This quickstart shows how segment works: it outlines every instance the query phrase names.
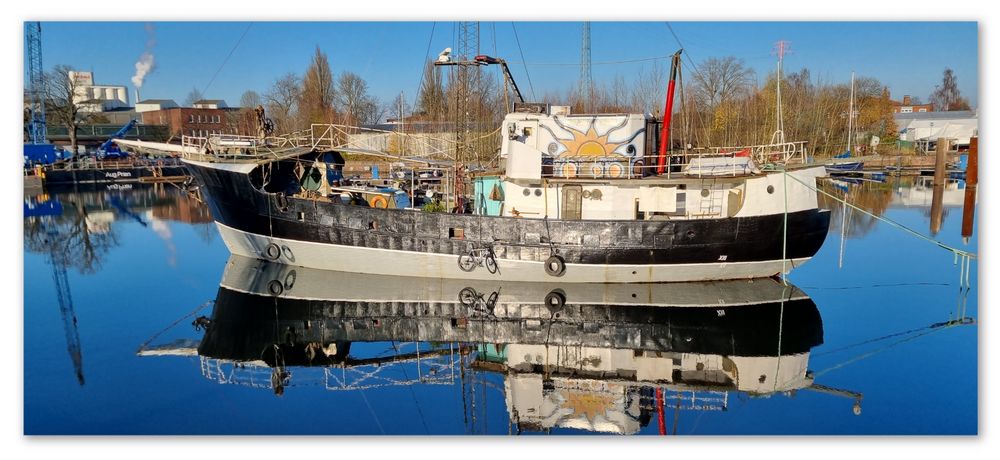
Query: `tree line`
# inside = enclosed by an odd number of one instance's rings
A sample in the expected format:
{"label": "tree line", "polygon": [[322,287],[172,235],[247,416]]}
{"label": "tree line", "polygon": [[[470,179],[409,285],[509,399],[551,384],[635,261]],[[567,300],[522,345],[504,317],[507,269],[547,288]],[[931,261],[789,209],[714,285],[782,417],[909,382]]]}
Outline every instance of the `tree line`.
{"label": "tree line", "polygon": [[335,124],[358,125],[375,124],[382,120],[389,107],[371,94],[368,83],[356,73],[345,71],[336,76],[331,72],[328,56],[317,47],[309,66],[303,74],[287,73],[279,77],[262,93],[252,90],[245,91],[240,98],[240,105],[249,116],[258,105],[264,107],[268,116],[275,123],[275,134],[288,133],[307,128],[312,124]]}
{"label": "tree line", "polygon": [[[476,159],[487,160],[496,155],[496,139],[490,136],[510,109],[514,96],[498,68],[469,67],[465,79],[458,66],[436,67],[431,60],[425,63],[418,94],[412,109],[402,93],[387,104],[372,95],[368,84],[360,75],[346,70],[336,76],[330,69],[328,56],[317,47],[309,66],[302,75],[290,72],[278,77],[264,91],[247,90],[241,95],[240,106],[228,119],[234,133],[255,134],[254,108],[261,105],[275,124],[275,134],[291,133],[317,123],[372,125],[389,118],[405,118],[410,129],[448,133],[462,129],[469,142],[468,148]],[[777,126],[776,113],[778,78],[774,71],[761,76],[736,57],[711,57],[682,72],[672,125],[674,147],[738,146],[768,143]],[[849,117],[853,115],[854,145],[867,145],[877,135],[881,146],[891,146],[898,135],[887,85],[872,76],[860,76],[854,83],[855,113],[847,114],[851,89],[848,83],[823,81],[813,77],[807,67],[781,76],[781,95],[785,139],[807,141],[812,153],[835,154],[846,149]],[[573,113],[647,113],[660,117],[663,109],[667,79],[665,66],[658,63],[642,67],[627,77],[620,74],[609,80],[585,88],[578,84],[545,92],[538,102],[570,106]],[[80,124],[99,122],[100,114],[84,113],[72,100],[77,88],[68,77],[69,67],[61,64],[45,75],[46,110],[51,122],[68,127],[73,145]],[[930,99],[936,110],[969,110],[970,104],[960,93],[954,72],[947,68]],[[187,106],[203,97],[196,88],[188,96]]]}

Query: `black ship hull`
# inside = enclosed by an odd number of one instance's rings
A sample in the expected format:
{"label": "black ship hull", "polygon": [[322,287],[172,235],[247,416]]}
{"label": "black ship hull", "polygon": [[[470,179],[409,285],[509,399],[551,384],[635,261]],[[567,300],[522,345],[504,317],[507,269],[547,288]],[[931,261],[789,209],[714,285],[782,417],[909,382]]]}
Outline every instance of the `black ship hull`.
{"label": "black ship hull", "polygon": [[[222,166],[188,161],[189,169],[199,182],[223,238],[232,253],[304,267],[390,275],[523,281],[596,282],[674,282],[765,277],[788,271],[809,259],[819,250],[829,229],[829,210],[811,209],[788,213],[742,217],[672,220],[549,220],[463,214],[435,213],[344,204],[338,200],[299,198],[263,190],[254,185],[254,174],[262,174],[256,165]],[[459,268],[459,256],[488,245],[494,249],[499,270],[493,274],[483,266],[467,272]],[[554,253],[565,262],[565,272],[555,276],[546,270],[545,263]]]}

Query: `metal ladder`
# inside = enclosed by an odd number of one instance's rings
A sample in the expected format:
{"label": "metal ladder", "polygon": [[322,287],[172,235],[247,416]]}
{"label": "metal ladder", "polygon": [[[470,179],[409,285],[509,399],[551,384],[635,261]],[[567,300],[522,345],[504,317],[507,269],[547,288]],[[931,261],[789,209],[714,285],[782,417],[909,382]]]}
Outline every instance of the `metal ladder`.
{"label": "metal ladder", "polygon": [[725,191],[722,186],[717,185],[713,185],[709,188],[710,192],[708,197],[702,197],[700,203],[700,207],[699,211],[701,215],[721,214],[722,210]]}

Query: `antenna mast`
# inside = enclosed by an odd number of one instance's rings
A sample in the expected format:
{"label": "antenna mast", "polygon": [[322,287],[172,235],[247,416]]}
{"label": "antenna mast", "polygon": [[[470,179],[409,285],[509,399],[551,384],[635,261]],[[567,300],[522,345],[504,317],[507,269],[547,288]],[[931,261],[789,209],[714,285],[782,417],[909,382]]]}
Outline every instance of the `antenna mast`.
{"label": "antenna mast", "polygon": [[[463,208],[464,177],[463,168],[466,162],[471,159],[473,153],[469,142],[471,135],[473,121],[470,112],[470,97],[473,87],[478,88],[478,77],[480,73],[478,67],[463,65],[457,67],[458,80],[456,138],[456,149],[454,187],[454,201],[460,212]],[[457,61],[472,61],[479,53],[479,22],[460,22],[457,49]]]}
{"label": "antenna mast", "polygon": [[581,58],[580,82],[579,83],[584,103],[584,111],[593,109],[590,105],[592,104],[593,94],[593,84],[591,68],[591,45],[590,22],[583,22],[582,31]]}
{"label": "antenna mast", "polygon": [[783,118],[781,96],[781,83],[783,76],[782,72],[783,56],[790,51],[789,42],[784,40],[779,40],[775,45],[775,52],[778,56],[777,67],[776,90],[776,130],[772,135],[771,144],[785,143],[785,136],[783,128]]}

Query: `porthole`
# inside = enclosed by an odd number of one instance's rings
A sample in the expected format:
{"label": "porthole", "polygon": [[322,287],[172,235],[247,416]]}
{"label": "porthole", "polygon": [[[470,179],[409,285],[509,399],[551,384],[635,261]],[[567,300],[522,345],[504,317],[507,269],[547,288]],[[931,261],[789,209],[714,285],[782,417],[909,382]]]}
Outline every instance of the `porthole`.
{"label": "porthole", "polygon": [[534,190],[534,194],[537,198],[538,197],[542,196],[542,190],[540,189],[536,189]]}
{"label": "porthole", "polygon": [[773,185],[768,185],[766,190],[769,194],[773,194],[775,189]]}
{"label": "porthole", "polygon": [[630,155],[634,154],[636,151],[636,149],[634,145],[630,144],[626,147],[626,153],[628,153]]}
{"label": "porthole", "polygon": [[526,196],[530,196],[531,191],[529,189],[525,188],[524,190],[523,188],[523,195]]}
{"label": "porthole", "polygon": [[702,189],[701,192],[701,196],[703,197],[707,197],[711,194],[710,193],[709,189]]}
{"label": "porthole", "polygon": [[554,142],[548,144],[547,150],[550,155],[555,155],[558,149],[558,144]]}

